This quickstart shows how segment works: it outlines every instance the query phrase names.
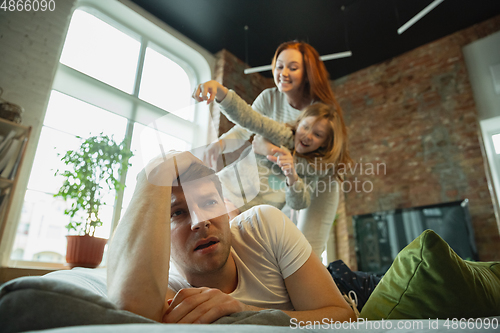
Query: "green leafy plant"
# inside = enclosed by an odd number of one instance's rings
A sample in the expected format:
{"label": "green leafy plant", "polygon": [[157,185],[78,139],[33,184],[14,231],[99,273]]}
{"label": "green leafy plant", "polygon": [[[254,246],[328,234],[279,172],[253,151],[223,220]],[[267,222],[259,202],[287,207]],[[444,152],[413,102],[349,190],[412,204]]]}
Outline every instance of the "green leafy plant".
{"label": "green leafy plant", "polygon": [[[69,198],[72,203],[70,208],[65,210],[65,214],[70,216],[72,220],[65,226],[69,231],[74,230],[81,234],[94,236],[96,227],[102,226],[102,222],[99,217],[99,207],[104,204],[103,197],[114,190],[119,191],[126,186],[119,180],[130,164],[128,159],[134,154],[126,146],[126,139],[120,143],[115,142],[113,138],[101,133],[100,135],[91,137],[85,140],[79,137],[83,141],[78,149],[67,151],[60,159],[71,169],[61,172],[56,170],[56,175],[61,175],[65,178],[64,182],[55,197],[61,197],[67,202]],[[81,221],[74,221],[73,219],[78,212],[82,212],[84,216]]]}

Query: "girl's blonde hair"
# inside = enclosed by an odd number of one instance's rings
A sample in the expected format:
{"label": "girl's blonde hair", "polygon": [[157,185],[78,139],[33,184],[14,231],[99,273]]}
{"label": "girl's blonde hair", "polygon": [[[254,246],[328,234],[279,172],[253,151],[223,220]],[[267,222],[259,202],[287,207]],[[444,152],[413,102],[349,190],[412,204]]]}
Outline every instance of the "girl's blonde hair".
{"label": "girl's blonde hair", "polygon": [[325,170],[333,168],[335,177],[340,181],[343,181],[338,168],[339,164],[343,164],[344,167],[352,162],[347,146],[347,138],[345,125],[340,115],[334,106],[323,103],[315,103],[305,108],[294,122],[289,125],[295,134],[300,122],[304,119],[311,116],[316,118],[314,124],[326,118],[328,125],[328,132],[323,145],[315,151],[304,154],[300,154],[293,151],[294,155],[305,158],[317,170]]}

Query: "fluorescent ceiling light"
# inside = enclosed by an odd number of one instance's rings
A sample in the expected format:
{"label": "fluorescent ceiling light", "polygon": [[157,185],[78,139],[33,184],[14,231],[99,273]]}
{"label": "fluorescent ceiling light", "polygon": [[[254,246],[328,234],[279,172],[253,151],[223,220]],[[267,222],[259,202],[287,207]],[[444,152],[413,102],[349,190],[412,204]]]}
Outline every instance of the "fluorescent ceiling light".
{"label": "fluorescent ceiling light", "polygon": [[244,73],[247,74],[248,74],[265,71],[270,70],[272,70],[272,65],[264,65],[266,66],[262,66],[250,68],[244,69]]}
{"label": "fluorescent ceiling light", "polygon": [[437,6],[445,0],[436,0],[430,4],[420,12],[402,26],[397,30],[399,35],[400,34],[401,34],[409,28],[424,16],[427,14]]}
{"label": "fluorescent ceiling light", "polygon": [[[343,52],[332,54],[321,56],[320,57],[321,60],[324,61],[353,56],[351,51],[346,51],[344,52]],[[245,69],[243,73],[248,74],[259,72],[270,70],[272,70],[272,65],[264,65],[266,66],[262,66]]]}
{"label": "fluorescent ceiling light", "polygon": [[343,52],[332,54],[321,56],[320,57],[321,60],[324,61],[336,59],[341,58],[353,56],[351,51],[346,51],[344,52]]}

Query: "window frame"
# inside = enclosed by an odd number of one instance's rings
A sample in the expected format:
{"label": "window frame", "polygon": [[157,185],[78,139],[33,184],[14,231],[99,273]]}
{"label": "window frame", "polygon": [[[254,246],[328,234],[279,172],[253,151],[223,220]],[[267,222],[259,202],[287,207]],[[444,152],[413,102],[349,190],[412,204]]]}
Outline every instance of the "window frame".
{"label": "window frame", "polygon": [[[128,120],[127,136],[135,121],[147,126],[154,119],[169,113],[138,98],[144,58],[147,47],[160,48],[162,53],[178,64],[186,71],[193,87],[197,84],[211,79],[213,73],[212,69],[215,62],[214,56],[170,27],[143,10],[133,3],[125,0],[115,1],[85,0],[78,0],[71,12],[71,17],[68,21],[67,30],[75,10],[89,8],[93,16],[95,12],[103,14],[95,16],[126,33],[136,34],[139,38],[141,45],[134,90],[132,95],[110,86],[60,63],[60,51],[55,70],[55,75],[51,91],[55,90],[120,115],[124,115],[124,110],[130,112],[125,116]],[[66,268],[64,264],[32,261],[15,261],[10,258],[24,200],[22,198],[20,204],[12,208],[12,214],[5,223],[10,224],[3,236],[0,250],[7,250],[8,255],[2,257],[1,267],[41,268],[56,269]],[[211,124],[209,108],[203,103],[199,103],[194,106],[194,118],[192,122],[176,117],[176,128],[190,131],[191,147],[199,147],[213,141],[214,130],[210,128]],[[116,195],[111,233],[118,223],[121,212],[121,205],[115,205],[123,200],[123,190]],[[136,112],[138,108],[147,109],[150,113],[149,117],[140,115]],[[84,94],[82,86],[91,89]],[[26,188],[21,194],[16,194],[23,198],[26,192]],[[66,35],[65,33],[61,44],[61,52],[63,46]],[[127,104],[132,105],[132,109],[123,108]],[[89,91],[96,92],[99,100]],[[42,121],[40,128],[44,126]],[[32,137],[31,140],[39,140]]]}

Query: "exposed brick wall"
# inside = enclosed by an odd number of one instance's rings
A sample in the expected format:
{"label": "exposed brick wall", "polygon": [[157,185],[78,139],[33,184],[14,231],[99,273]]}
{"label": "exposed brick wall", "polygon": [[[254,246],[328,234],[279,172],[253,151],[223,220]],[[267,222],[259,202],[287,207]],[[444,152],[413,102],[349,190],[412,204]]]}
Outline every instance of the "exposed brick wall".
{"label": "exposed brick wall", "polygon": [[348,244],[354,244],[353,226],[350,222],[351,217],[347,216],[345,201],[345,194],[341,192],[338,209],[337,210],[337,217],[335,225],[335,235],[336,240],[334,245],[336,249],[337,259],[342,259],[346,265],[348,265],[353,271],[357,270],[357,265],[355,252],[354,247],[345,246]]}
{"label": "exposed brick wall", "polygon": [[29,11],[0,11],[0,85],[4,90],[3,98],[20,105],[24,107],[23,125],[38,127],[42,122],[53,79],[72,10],[75,1],[70,1],[58,2],[55,11]]}
{"label": "exposed brick wall", "polygon": [[[478,39],[500,30],[500,15],[487,21],[468,28],[384,62],[334,81],[334,89],[340,103],[344,110],[349,133],[349,144],[353,159],[365,167],[362,173],[359,167],[354,174],[347,177],[349,181],[371,182],[374,190],[369,193],[352,191],[346,194],[346,221],[351,221],[351,216],[385,210],[449,202],[468,198],[480,260],[500,260],[500,237],[486,176],[481,146],[478,118],[462,52],[462,47]],[[341,229],[349,230],[349,236],[338,234],[338,252],[345,261],[351,261],[354,253],[354,241],[351,228],[344,226],[336,226]],[[385,163],[386,169],[375,175],[366,169],[368,163]]]}
{"label": "exposed brick wall", "polygon": [[[485,173],[477,114],[461,48],[500,29],[500,17],[496,17],[421,47],[380,64],[375,65],[332,82],[335,93],[344,110],[349,132],[350,149],[353,157],[358,164],[358,169],[347,178],[353,188],[340,203],[335,231],[337,241],[336,254],[353,269],[357,269],[352,222],[352,216],[377,211],[426,205],[453,201],[468,198],[479,252],[480,260],[500,260],[500,238]],[[273,81],[257,74],[249,75],[242,74],[246,64],[224,49],[216,55],[218,59],[215,79],[234,90],[250,103],[263,89],[273,86]],[[222,114],[218,134],[224,133],[233,126]],[[362,186],[365,181],[365,189],[374,189],[369,193],[362,193]],[[362,163],[364,171],[359,170]],[[356,192],[355,184],[360,192]]]}
{"label": "exposed brick wall", "polygon": [[[221,83],[226,87],[233,90],[248,103],[251,104],[262,91],[267,88],[274,87],[274,83],[273,79],[265,77],[257,73],[249,74],[244,74],[244,69],[249,68],[248,65],[228,51],[224,49],[216,53],[216,66],[214,75],[214,79]],[[234,126],[223,114],[221,118],[219,126],[219,135],[224,133]]]}

